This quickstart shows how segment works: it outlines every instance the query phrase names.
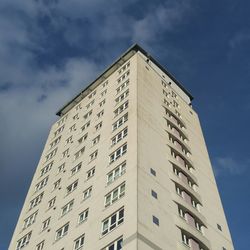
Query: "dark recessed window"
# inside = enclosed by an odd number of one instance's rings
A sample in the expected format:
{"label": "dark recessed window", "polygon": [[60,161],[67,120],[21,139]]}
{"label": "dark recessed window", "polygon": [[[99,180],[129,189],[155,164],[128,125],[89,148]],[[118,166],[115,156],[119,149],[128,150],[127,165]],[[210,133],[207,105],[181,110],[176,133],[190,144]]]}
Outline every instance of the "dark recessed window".
{"label": "dark recessed window", "polygon": [[156,176],[156,171],[154,169],[150,168],[150,173],[155,176]]}
{"label": "dark recessed window", "polygon": [[151,190],[151,194],[155,199],[159,198],[157,196],[157,193],[153,190]]}
{"label": "dark recessed window", "polygon": [[221,231],[222,231],[222,229],[221,225],[217,224],[217,228]]}
{"label": "dark recessed window", "polygon": [[159,219],[153,215],[153,223],[157,225],[158,227],[159,225]]}

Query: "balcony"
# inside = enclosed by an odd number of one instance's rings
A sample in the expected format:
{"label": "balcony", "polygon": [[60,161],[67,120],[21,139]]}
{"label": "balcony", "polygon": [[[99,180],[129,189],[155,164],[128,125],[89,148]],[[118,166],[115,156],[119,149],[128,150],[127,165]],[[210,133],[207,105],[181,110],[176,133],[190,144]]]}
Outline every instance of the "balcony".
{"label": "balcony", "polygon": [[177,159],[178,162],[182,165],[186,167],[187,166],[192,168],[195,169],[193,161],[186,155],[176,147],[177,146],[173,144],[172,146],[168,145],[169,149],[170,147],[171,154],[173,158]]}
{"label": "balcony", "polygon": [[[184,142],[188,140],[183,140],[183,138],[176,129],[174,130],[168,127],[167,128],[166,130],[165,130],[168,134],[171,141],[171,142],[176,141],[180,144],[181,144],[182,148],[186,151],[190,153],[188,154],[191,154],[191,148],[186,144],[188,143]],[[182,149],[181,150],[182,152]]]}
{"label": "balcony", "polygon": [[[205,250],[207,250],[211,249],[211,245],[208,239],[202,235],[199,231],[186,223],[182,218],[178,217],[176,217],[175,222],[176,226],[183,232],[191,239],[190,246],[192,250],[200,249],[200,247]],[[195,244],[192,244],[193,243]]]}
{"label": "balcony", "polygon": [[170,178],[173,182],[179,186],[180,186],[181,190],[185,193],[182,197],[187,202],[191,205],[192,205],[192,201],[190,200],[194,200],[197,203],[201,205],[202,205],[202,199],[200,195],[193,189],[187,184],[185,183],[173,173],[172,172],[172,176]]}
{"label": "balcony", "polygon": [[167,124],[168,131],[174,134],[182,140],[186,142],[188,141],[188,136],[186,132],[180,128],[169,119],[168,120],[165,116],[164,119],[166,120]]}
{"label": "balcony", "polygon": [[181,197],[175,193],[173,193],[173,200],[176,204],[181,206],[183,207],[191,213],[202,222],[203,222],[204,225],[206,225],[206,220],[205,218],[198,210],[188,203]]}
{"label": "balcony", "polygon": [[184,121],[170,110],[170,109],[163,105],[164,110],[165,108],[165,113],[170,120],[176,125],[180,128],[182,129],[186,128],[186,125]]}
{"label": "balcony", "polygon": [[187,182],[186,182],[182,179],[180,178],[172,172],[171,175],[170,179],[174,182],[178,184],[184,189],[192,195],[198,200],[201,205],[202,203],[202,199],[200,195],[200,194],[197,193],[194,189],[189,186]]}
{"label": "balcony", "polygon": [[173,165],[171,166],[175,167],[185,173],[185,175],[195,183],[197,183],[197,179],[190,170],[186,169],[188,168],[184,166],[179,164],[179,163],[180,162],[175,159],[171,160],[168,161]]}

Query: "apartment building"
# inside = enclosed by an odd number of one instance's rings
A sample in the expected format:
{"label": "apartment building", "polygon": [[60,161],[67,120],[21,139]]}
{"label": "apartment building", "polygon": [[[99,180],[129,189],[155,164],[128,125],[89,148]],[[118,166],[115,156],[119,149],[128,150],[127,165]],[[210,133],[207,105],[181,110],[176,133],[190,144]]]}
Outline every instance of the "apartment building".
{"label": "apartment building", "polygon": [[57,112],[59,119],[52,127],[35,173],[16,227],[9,249],[14,250],[26,249],[31,250],[51,249],[56,250],[78,250],[82,249],[93,250],[172,250],[176,249],[185,250],[234,250],[233,245],[213,173],[197,114],[192,107],[192,96],[178,81],[140,46],[134,45],[121,56],[88,86]]}

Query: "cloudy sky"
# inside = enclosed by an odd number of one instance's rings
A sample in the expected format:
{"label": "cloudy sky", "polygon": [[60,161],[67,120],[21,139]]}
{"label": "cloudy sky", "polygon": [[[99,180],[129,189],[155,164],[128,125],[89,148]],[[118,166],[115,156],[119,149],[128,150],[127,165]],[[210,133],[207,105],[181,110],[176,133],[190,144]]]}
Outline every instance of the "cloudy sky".
{"label": "cloudy sky", "polygon": [[200,117],[226,214],[236,250],[249,250],[248,238],[250,234],[249,211],[250,203],[249,194],[250,172],[249,136],[250,110],[250,56],[250,2],[246,0],[167,0],[163,1],[129,0],[124,1],[108,0],[0,0],[0,118],[1,147],[0,154],[0,250],[6,250],[12,234],[31,180],[52,123],[57,119],[55,112],[74,95],[83,88],[130,46],[134,43],[138,43],[179,79],[195,98],[193,104]]}

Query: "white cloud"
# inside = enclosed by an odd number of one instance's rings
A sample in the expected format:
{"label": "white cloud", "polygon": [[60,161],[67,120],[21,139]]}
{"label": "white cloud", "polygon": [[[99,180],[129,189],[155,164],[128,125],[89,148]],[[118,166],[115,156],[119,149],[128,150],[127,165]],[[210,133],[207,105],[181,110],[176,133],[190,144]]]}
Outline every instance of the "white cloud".
{"label": "white cloud", "polygon": [[248,43],[250,40],[250,32],[239,32],[233,36],[229,41],[229,45],[231,49],[233,49],[237,48],[237,47],[242,45],[244,43]]}
{"label": "white cloud", "polygon": [[191,9],[191,1],[185,1],[179,0],[181,1],[166,1],[165,4],[155,6],[155,8],[141,19],[133,23],[133,31],[132,38],[134,42],[138,41],[146,43],[158,40],[158,36],[167,31],[172,31],[176,28],[178,28],[178,25],[184,21]]}
{"label": "white cloud", "polygon": [[223,175],[227,174],[234,175],[239,175],[244,173],[247,169],[250,164],[250,159],[244,160],[236,160],[231,157],[218,157],[214,159],[214,163],[213,165],[216,177],[217,176]]}
{"label": "white cloud", "polygon": [[[148,48],[152,42],[157,41],[157,36],[167,31],[171,31],[184,20],[190,8],[190,1],[167,1],[161,5],[152,5],[152,9],[146,12],[139,18],[129,14],[130,5],[139,2],[135,0],[122,1],[118,3],[114,0],[110,2],[94,0],[84,1],[78,0],[40,1],[2,0],[0,4],[0,72],[1,76],[0,83],[0,111],[1,121],[0,126],[2,145],[0,156],[2,169],[11,176],[18,175],[20,168],[24,171],[36,163],[43,143],[42,140],[46,135],[51,124],[56,118],[54,114],[57,108],[69,100],[102,70],[104,65],[120,53],[123,46],[134,42],[140,42]],[[94,55],[104,60],[100,61],[91,61],[92,55],[67,55],[59,66],[48,61],[46,67],[40,67],[38,55],[50,52],[59,60],[60,56],[49,50],[54,41],[48,39],[50,33],[59,34],[67,44],[76,48],[84,48],[89,45],[94,51]],[[47,22],[46,29],[41,22]],[[76,25],[82,22],[87,25]]]}

